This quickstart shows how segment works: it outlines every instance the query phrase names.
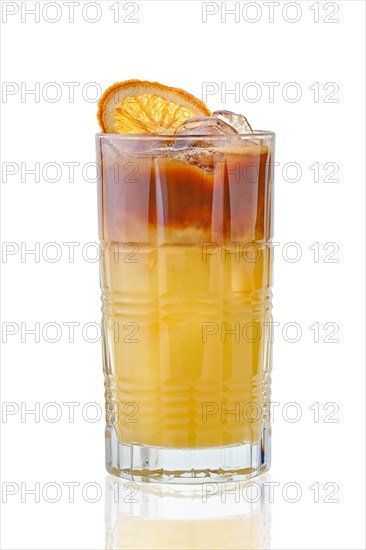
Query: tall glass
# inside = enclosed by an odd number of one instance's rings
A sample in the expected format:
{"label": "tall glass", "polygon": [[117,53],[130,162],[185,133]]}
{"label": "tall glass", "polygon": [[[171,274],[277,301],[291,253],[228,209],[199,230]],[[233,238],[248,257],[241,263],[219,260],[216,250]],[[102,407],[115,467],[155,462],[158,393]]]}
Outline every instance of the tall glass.
{"label": "tall glass", "polygon": [[271,309],[272,261],[271,250],[273,191],[272,172],[275,135],[269,131],[252,134],[217,136],[154,136],[97,134],[97,150],[101,168],[98,188],[103,326],[103,343],[106,407],[106,465],[110,473],[133,480],[185,483],[240,480],[252,477],[268,469],[270,462],[270,435]]}

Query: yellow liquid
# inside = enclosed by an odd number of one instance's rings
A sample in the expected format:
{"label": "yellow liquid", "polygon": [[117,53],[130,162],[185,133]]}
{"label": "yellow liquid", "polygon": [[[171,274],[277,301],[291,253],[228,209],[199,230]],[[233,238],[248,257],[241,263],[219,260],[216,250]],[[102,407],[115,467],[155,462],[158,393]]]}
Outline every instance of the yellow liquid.
{"label": "yellow liquid", "polygon": [[[182,448],[213,447],[260,441],[263,426],[266,421],[265,407],[269,400],[270,355],[269,330],[271,304],[270,213],[270,196],[266,179],[268,152],[258,148],[257,152],[242,153],[226,160],[224,176],[205,173],[203,184],[201,169],[194,166],[167,160],[137,159],[140,180],[133,187],[124,182],[112,183],[109,167],[116,159],[104,160],[103,177],[107,184],[103,187],[101,230],[103,253],[101,265],[103,296],[104,341],[107,411],[107,422],[115,427],[120,443]],[[238,162],[240,168],[254,162],[258,168],[258,177],[238,181],[234,169]]]}

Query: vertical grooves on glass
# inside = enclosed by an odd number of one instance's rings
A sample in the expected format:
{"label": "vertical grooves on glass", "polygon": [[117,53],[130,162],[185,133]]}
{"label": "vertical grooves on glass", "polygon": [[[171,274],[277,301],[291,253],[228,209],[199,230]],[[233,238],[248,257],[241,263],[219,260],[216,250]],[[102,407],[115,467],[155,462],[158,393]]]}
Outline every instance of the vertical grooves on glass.
{"label": "vertical grooves on glass", "polygon": [[158,357],[159,379],[160,383],[159,388],[159,401],[160,405],[159,424],[160,431],[163,435],[163,419],[162,415],[163,407],[163,383],[162,362],[162,358],[164,355],[164,334],[162,330],[161,309],[161,277],[165,272],[165,264],[163,274],[161,272],[160,252],[161,236],[159,233],[160,227],[164,227],[163,220],[164,213],[163,204],[163,195],[161,187],[161,180],[159,176],[159,169],[157,161],[153,161],[151,165],[150,180],[150,195],[154,197],[154,222],[152,225],[154,233],[153,237],[154,241],[157,266],[157,272],[156,276],[158,307],[157,313],[158,319],[158,329],[159,333],[158,342]]}
{"label": "vertical grooves on glass", "polygon": [[[226,162],[225,161],[222,175],[214,179],[214,185],[216,188],[219,199],[216,204],[217,210],[219,209],[219,213],[213,210],[212,217],[215,219],[217,215],[220,222],[219,228],[222,230],[217,243],[220,249],[224,245],[226,234],[229,241],[230,239],[230,225],[227,228],[227,223],[230,224],[229,218],[225,217],[226,212],[224,208],[228,206],[230,213],[230,194],[228,189],[229,185]],[[210,256],[210,265],[213,272],[219,262],[218,272],[219,280],[217,284],[221,295],[220,307],[221,311],[221,316],[223,316],[225,305],[225,272],[227,266],[223,263],[221,255],[216,258]],[[220,408],[219,413],[221,417],[220,421],[222,422],[222,408],[227,401],[225,393],[225,351],[224,346],[220,345],[219,350],[220,358],[219,367],[221,371],[221,377],[220,400],[218,404]],[[222,459],[219,464],[223,464]],[[225,444],[222,440],[221,444]]]}
{"label": "vertical grooves on glass", "polygon": [[[139,480],[186,482],[243,479],[254,476],[268,466],[270,432],[267,412],[257,425],[241,418],[233,420],[233,408],[238,404],[257,403],[261,406],[269,402],[272,356],[270,329],[272,289],[271,263],[272,161],[270,140],[262,139],[262,145],[270,145],[266,159],[262,149],[255,153],[251,142],[240,158],[205,151],[220,170],[210,173],[206,155],[204,164],[195,164],[194,157],[201,148],[191,148],[187,161],[175,161],[171,149],[167,157],[153,157],[138,140],[125,151],[123,141],[110,136],[102,151],[102,178],[99,196],[101,242],[102,246],[101,274],[103,321],[103,352],[107,425],[107,461],[109,472]],[[113,182],[116,171],[132,161],[137,167],[138,183],[122,179]],[[250,241],[264,256],[254,264],[235,256]],[[243,338],[242,326],[247,323],[262,325],[261,341],[253,343]],[[138,408],[136,424],[125,420],[128,411],[121,410],[128,401],[135,401]],[[139,326],[136,343],[126,343],[124,326],[129,323]],[[203,405],[211,401],[218,409],[205,424],[203,418]],[[241,170],[251,163],[259,169],[257,179],[242,170],[238,180],[235,159]],[[205,343],[203,336],[203,321],[207,321],[213,329]],[[131,253],[131,241],[135,244],[136,264],[125,261]],[[109,324],[120,325],[117,342]],[[212,246],[203,262],[203,244]],[[240,328],[239,340],[234,332],[238,323]],[[113,254],[118,254],[118,263],[113,262]],[[184,156],[184,147],[178,154]]]}
{"label": "vertical grooves on glass", "polygon": [[[268,403],[268,407],[265,405],[266,409],[268,410],[271,397],[271,375],[272,369],[273,347],[272,343],[273,337],[272,314],[272,283],[273,267],[272,246],[271,246],[273,227],[273,222],[272,218],[273,212],[273,196],[274,174],[274,136],[272,143],[268,143],[269,151],[267,161],[265,196],[264,210],[265,214],[265,239],[268,244],[265,246],[266,252],[266,273],[268,273],[268,286],[267,290],[268,300],[268,307],[266,311],[266,316],[269,325],[266,331],[266,353],[264,365],[264,393],[263,398],[265,404]],[[270,424],[270,415],[266,411],[264,421]]]}

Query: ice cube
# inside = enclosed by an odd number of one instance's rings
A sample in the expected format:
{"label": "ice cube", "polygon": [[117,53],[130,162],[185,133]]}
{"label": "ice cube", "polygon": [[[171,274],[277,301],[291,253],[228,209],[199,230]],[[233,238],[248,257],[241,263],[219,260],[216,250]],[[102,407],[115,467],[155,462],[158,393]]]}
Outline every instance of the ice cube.
{"label": "ice cube", "polygon": [[237,132],[237,133],[241,134],[254,133],[248,121],[243,115],[235,113],[230,111],[224,110],[219,110],[212,113],[212,116],[217,118],[217,119],[222,121],[234,128]]}
{"label": "ice cube", "polygon": [[237,130],[229,123],[221,118],[210,116],[205,117],[200,117],[189,119],[181,124],[176,130],[175,135],[199,135],[203,136],[214,135],[236,134]]}
{"label": "ice cube", "polygon": [[[200,148],[210,148],[225,143],[225,140],[220,140],[220,136],[236,136],[237,132],[230,124],[216,117],[209,116],[207,117],[200,117],[189,119],[182,123],[177,129],[174,135],[178,137],[182,136],[182,139],[176,139],[174,146],[175,149]],[[184,139],[183,136],[197,136],[197,139]],[[209,136],[216,137],[216,139],[212,140],[208,138]],[[198,138],[198,136],[202,136],[202,138]]]}

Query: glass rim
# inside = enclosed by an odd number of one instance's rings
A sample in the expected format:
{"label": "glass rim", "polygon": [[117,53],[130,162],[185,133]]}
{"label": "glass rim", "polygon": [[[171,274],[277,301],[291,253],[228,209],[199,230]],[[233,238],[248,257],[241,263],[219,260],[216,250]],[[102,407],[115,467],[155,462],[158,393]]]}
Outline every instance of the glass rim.
{"label": "glass rim", "polygon": [[145,141],[174,139],[175,140],[198,140],[202,138],[213,140],[230,140],[240,138],[245,138],[249,139],[270,137],[271,138],[275,138],[275,132],[264,130],[255,130],[251,133],[239,134],[220,134],[216,135],[208,134],[203,134],[199,135],[193,134],[180,135],[170,134],[130,134],[110,133],[98,132],[95,136],[100,139],[104,137],[110,139],[115,138],[129,140],[147,140]]}

